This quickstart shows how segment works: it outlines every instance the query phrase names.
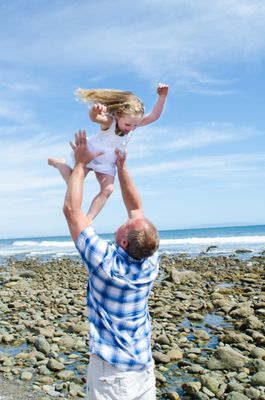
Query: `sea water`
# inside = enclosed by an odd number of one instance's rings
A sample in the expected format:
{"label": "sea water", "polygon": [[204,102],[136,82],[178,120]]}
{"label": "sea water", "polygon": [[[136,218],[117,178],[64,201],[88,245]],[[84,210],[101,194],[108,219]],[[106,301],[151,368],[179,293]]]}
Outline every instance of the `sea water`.
{"label": "sea water", "polygon": [[[265,249],[265,225],[254,225],[252,226],[243,226],[189,229],[183,229],[165,230],[159,231],[160,237],[160,245],[159,250],[161,253],[176,254],[185,254],[192,257],[203,253],[211,255],[230,255],[239,250],[245,250],[241,253],[246,257],[261,254]],[[39,257],[43,259],[67,257],[79,257],[73,242],[69,236],[52,236],[50,237],[12,238],[0,240],[0,260],[9,257],[20,259],[31,257]],[[101,237],[111,242],[114,241],[114,234],[100,234]]]}

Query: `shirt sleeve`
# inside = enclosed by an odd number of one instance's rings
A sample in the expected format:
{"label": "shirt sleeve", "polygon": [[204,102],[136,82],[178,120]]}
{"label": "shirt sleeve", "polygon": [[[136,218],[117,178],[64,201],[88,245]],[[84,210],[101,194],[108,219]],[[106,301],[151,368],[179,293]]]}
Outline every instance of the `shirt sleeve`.
{"label": "shirt sleeve", "polygon": [[75,245],[79,253],[89,270],[96,268],[100,265],[107,256],[109,249],[109,243],[105,240],[100,238],[95,232],[92,226],[90,226],[83,230],[80,234],[75,243]]}

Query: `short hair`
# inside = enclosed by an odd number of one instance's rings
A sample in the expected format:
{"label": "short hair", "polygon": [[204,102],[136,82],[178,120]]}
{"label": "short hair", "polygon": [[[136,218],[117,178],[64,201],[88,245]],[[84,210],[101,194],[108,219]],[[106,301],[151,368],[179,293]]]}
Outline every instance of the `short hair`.
{"label": "short hair", "polygon": [[159,236],[156,228],[149,220],[145,219],[145,224],[144,228],[140,230],[138,229],[132,229],[128,234],[128,245],[126,251],[131,257],[137,260],[141,260],[141,259],[149,257],[155,253],[159,246]]}

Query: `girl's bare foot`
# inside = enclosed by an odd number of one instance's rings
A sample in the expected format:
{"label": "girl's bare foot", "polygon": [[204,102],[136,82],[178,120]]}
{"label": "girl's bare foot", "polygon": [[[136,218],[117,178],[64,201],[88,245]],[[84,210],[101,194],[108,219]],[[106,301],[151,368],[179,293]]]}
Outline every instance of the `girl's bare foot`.
{"label": "girl's bare foot", "polygon": [[58,167],[58,165],[62,164],[66,164],[66,160],[63,158],[49,158],[48,161],[48,165],[50,165],[56,168]]}

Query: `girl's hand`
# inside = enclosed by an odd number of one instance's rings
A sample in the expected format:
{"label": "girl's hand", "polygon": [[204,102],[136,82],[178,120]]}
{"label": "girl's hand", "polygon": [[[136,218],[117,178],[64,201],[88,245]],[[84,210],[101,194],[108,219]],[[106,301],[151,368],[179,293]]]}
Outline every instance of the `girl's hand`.
{"label": "girl's hand", "polygon": [[159,83],[157,87],[157,94],[160,96],[167,96],[169,88],[169,86],[168,85],[163,83]]}
{"label": "girl's hand", "polygon": [[97,103],[92,106],[92,111],[97,114],[103,115],[107,113],[107,107],[99,103]]}

